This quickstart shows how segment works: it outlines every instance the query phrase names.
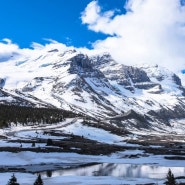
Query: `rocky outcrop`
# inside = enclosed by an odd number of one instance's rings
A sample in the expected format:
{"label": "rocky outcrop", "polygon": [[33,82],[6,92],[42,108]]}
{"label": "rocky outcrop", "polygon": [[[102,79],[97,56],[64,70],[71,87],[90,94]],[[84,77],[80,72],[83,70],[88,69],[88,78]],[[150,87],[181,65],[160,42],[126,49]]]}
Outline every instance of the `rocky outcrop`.
{"label": "rocky outcrop", "polygon": [[71,61],[70,66],[70,73],[74,74],[78,74],[80,72],[91,72],[92,70],[92,66],[90,61],[87,55],[79,54],[75,56],[70,59],[69,60]]}
{"label": "rocky outcrop", "polygon": [[182,84],[180,78],[175,74],[173,74],[172,77],[172,79],[175,83],[176,84],[180,86],[182,86]]}
{"label": "rocky outcrop", "polygon": [[5,84],[5,79],[1,78],[0,79],[0,88],[2,88]]}
{"label": "rocky outcrop", "polygon": [[156,86],[160,87],[158,83],[152,82],[145,71],[140,68],[135,67],[131,66],[126,66],[122,64],[119,64],[114,61],[109,54],[106,54],[100,57],[100,56],[93,57],[91,60],[93,65],[101,71],[105,76],[107,78],[112,81],[116,81],[119,85],[124,87],[126,89],[134,93],[135,92],[135,88],[141,89],[145,89],[146,90],[152,88]]}
{"label": "rocky outcrop", "polygon": [[145,82],[143,83],[135,83],[134,86],[135,88],[147,90],[155,87],[158,87],[159,90],[162,90],[161,85],[153,82]]}
{"label": "rocky outcrop", "polygon": [[126,127],[126,125],[123,125],[120,123],[125,122],[129,122],[130,126],[132,126],[134,128],[143,128],[148,129],[150,126],[150,124],[147,119],[147,116],[145,115],[140,114],[135,111],[131,109],[131,110],[128,111],[121,115],[116,116],[109,119],[110,122],[120,126],[122,127]]}

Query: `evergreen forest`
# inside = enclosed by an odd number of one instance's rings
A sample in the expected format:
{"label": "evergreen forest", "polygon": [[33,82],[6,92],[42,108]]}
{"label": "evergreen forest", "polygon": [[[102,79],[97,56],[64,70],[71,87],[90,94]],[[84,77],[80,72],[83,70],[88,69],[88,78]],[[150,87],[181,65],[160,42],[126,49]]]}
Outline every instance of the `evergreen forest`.
{"label": "evergreen forest", "polygon": [[28,125],[31,124],[50,124],[57,123],[64,120],[65,118],[74,117],[77,115],[73,113],[72,112],[59,109],[49,108],[45,108],[25,107],[12,105],[8,105],[0,104],[0,128],[6,127],[10,126],[11,123],[18,124]]}

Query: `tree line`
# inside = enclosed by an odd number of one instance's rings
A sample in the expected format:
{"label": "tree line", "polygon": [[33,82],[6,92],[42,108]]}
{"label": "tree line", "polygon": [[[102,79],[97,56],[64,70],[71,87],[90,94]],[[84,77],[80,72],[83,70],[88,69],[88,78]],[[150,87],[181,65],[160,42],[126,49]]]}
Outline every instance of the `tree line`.
{"label": "tree line", "polygon": [[4,127],[8,127],[11,123],[15,123],[15,124],[19,123],[25,125],[33,123],[42,124],[50,124],[59,122],[64,120],[66,118],[73,117],[77,116],[75,114],[69,111],[61,110],[62,109],[47,108],[43,108],[27,107],[12,105],[8,105],[0,104],[0,128]]}
{"label": "tree line", "polygon": [[[13,174],[11,178],[9,180],[7,184],[8,185],[20,185],[17,181],[17,179],[14,174]],[[33,185],[44,185],[43,181],[40,174],[39,174],[35,181]]]}

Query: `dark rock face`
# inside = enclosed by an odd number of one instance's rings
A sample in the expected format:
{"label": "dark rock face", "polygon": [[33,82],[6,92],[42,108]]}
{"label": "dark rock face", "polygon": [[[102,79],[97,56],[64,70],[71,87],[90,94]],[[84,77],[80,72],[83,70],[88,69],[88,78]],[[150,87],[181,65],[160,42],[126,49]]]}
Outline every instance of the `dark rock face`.
{"label": "dark rock face", "polygon": [[123,68],[125,75],[126,73],[127,78],[130,78],[131,79],[133,83],[149,82],[150,82],[150,80],[146,73],[142,70],[141,69],[130,66],[126,66]]}
{"label": "dark rock face", "polygon": [[92,63],[95,67],[102,71],[106,78],[110,80],[115,81],[126,89],[132,92],[136,91],[135,90],[135,88],[144,89],[148,89],[158,86],[160,87],[158,83],[151,82],[150,78],[148,77],[146,72],[143,70],[139,68],[130,66],[126,66],[122,64],[118,64],[112,59],[110,55],[107,54],[100,57],[101,56],[98,56],[92,59]]}
{"label": "dark rock face", "polygon": [[69,60],[71,61],[70,66],[69,72],[72,74],[77,74],[81,77],[84,78],[91,77],[91,78],[93,77],[101,79],[101,78],[105,80],[107,83],[107,80],[102,72],[94,67],[93,66],[92,62],[91,61],[87,55],[79,54]]}
{"label": "dark rock face", "polygon": [[161,86],[159,86],[161,85],[156,83],[150,82],[146,83],[138,83],[134,84],[134,87],[139,89],[143,89],[147,90],[157,86],[160,90],[162,90]]}
{"label": "dark rock face", "polygon": [[2,88],[5,84],[5,79],[0,78],[0,88]]}
{"label": "dark rock face", "polygon": [[143,89],[147,90],[156,86],[159,86],[159,84],[153,82],[152,83],[150,79],[144,71],[138,68],[133,67],[129,66],[124,66],[123,69],[125,76],[127,80],[127,82],[130,82],[129,86],[132,86],[134,88]]}
{"label": "dark rock face", "polygon": [[34,91],[34,89],[40,85],[44,80],[44,78],[42,77],[37,77],[33,79],[34,83],[35,81],[34,86],[31,82],[29,83],[21,89],[23,90],[21,91],[26,92],[30,92]]}
{"label": "dark rock face", "polygon": [[99,69],[103,67],[102,66],[106,65],[105,66],[108,64],[111,68],[112,65],[112,67],[116,65],[115,61],[112,59],[111,55],[107,53],[108,54],[99,55],[92,57],[91,58],[91,62],[93,65],[95,67]]}
{"label": "dark rock face", "polygon": [[114,80],[118,80],[118,84],[123,86],[127,89],[133,92],[135,88],[143,89],[147,89],[156,85],[157,84],[151,83],[151,82],[149,78],[146,73],[138,68],[133,67],[129,66],[124,66],[124,65],[119,69],[121,70],[114,71],[115,76],[113,76]]}
{"label": "dark rock face", "polygon": [[71,65],[70,69],[70,73],[74,74],[78,74],[80,72],[88,72],[92,71],[92,66],[90,61],[88,57],[88,56],[81,54],[79,54],[70,59],[71,62],[70,67]]}
{"label": "dark rock face", "polygon": [[42,84],[43,82],[48,80],[51,81],[55,81],[55,78],[51,77],[35,77],[35,78],[23,87],[22,90],[24,92],[33,92],[37,87],[42,86]]}
{"label": "dark rock face", "polygon": [[163,123],[169,126],[170,126],[170,120],[173,119],[183,119],[185,116],[185,106],[184,104],[182,105],[176,105],[172,108],[171,109],[169,108],[161,107],[161,109],[157,111],[151,110],[146,114],[153,120],[151,121],[155,121]]}
{"label": "dark rock face", "polygon": [[113,120],[122,120],[133,119],[137,119],[144,122],[145,121],[144,116],[139,114],[133,110],[132,109],[128,111],[121,115],[116,116],[110,119]]}
{"label": "dark rock face", "polygon": [[25,106],[36,106],[35,104],[25,99],[18,96],[16,96],[6,92],[2,89],[0,89],[0,97],[8,98],[10,100],[8,101],[4,99],[1,99],[0,102],[0,104],[12,105]]}
{"label": "dark rock face", "polygon": [[177,85],[182,86],[180,78],[175,74],[173,74],[172,78],[173,80]]}
{"label": "dark rock face", "polygon": [[54,52],[59,52],[59,50],[58,49],[54,49],[47,52],[51,53]]}
{"label": "dark rock face", "polygon": [[130,125],[132,125],[133,128],[143,128],[148,129],[150,126],[150,124],[147,119],[147,116],[143,115],[140,114],[131,109],[131,110],[128,111],[121,115],[116,116],[110,119],[110,122],[114,123],[114,124],[122,126],[121,125],[120,123],[123,121],[128,121]]}

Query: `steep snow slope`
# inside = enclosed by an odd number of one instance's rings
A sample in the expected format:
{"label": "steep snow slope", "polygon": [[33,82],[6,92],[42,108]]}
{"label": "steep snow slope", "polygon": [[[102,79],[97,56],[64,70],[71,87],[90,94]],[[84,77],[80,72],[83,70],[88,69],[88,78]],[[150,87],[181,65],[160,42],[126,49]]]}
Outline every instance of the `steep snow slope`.
{"label": "steep snow slope", "polygon": [[5,103],[11,103],[30,106],[52,106],[81,113],[122,126],[130,125],[130,127],[141,128],[154,128],[162,124],[166,124],[170,126],[171,119],[177,119],[185,118],[185,105],[184,90],[179,77],[175,74],[159,66],[149,66],[145,65],[139,67],[127,66],[120,64],[113,60],[109,54],[105,53],[92,56],[87,55],[75,50],[68,50],[61,47],[50,50],[44,49],[39,52],[34,52],[30,54],[12,57],[7,61],[0,64],[0,102]]}

